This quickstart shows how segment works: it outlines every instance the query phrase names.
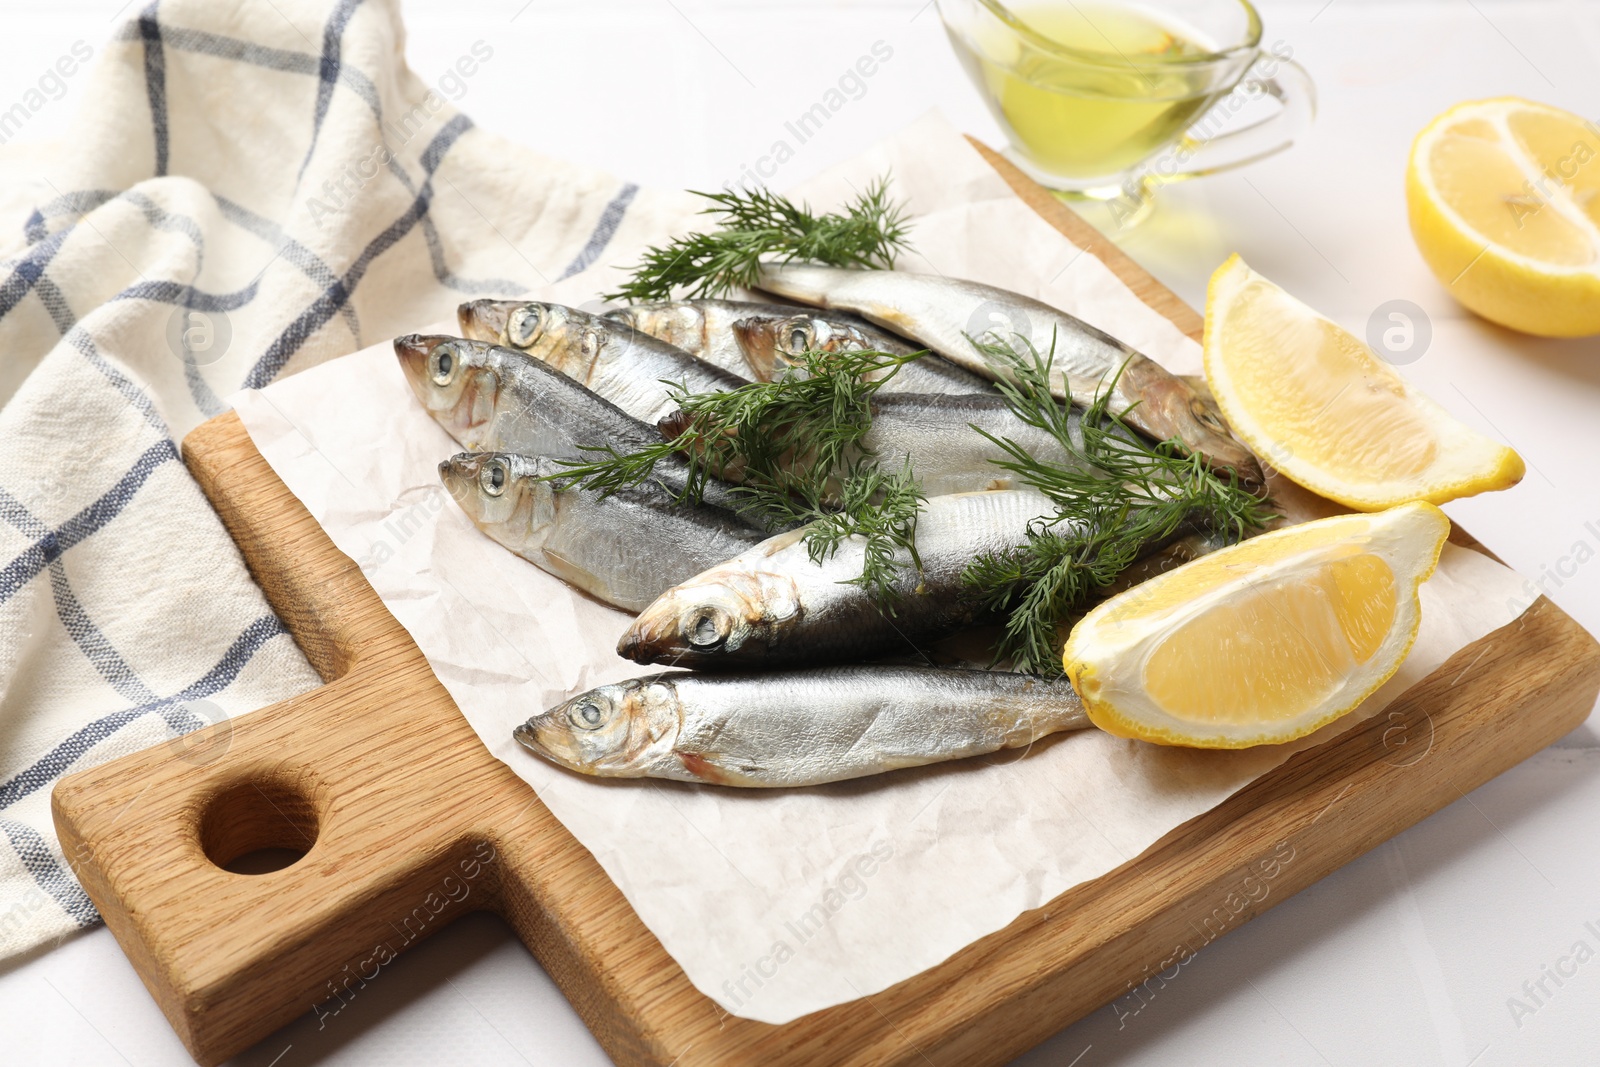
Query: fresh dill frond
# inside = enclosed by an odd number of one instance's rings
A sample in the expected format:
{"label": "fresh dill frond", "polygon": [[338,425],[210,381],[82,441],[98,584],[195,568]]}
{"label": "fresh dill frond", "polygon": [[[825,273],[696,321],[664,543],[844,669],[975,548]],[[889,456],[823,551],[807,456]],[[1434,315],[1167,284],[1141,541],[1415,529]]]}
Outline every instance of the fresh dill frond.
{"label": "fresh dill frond", "polygon": [[[643,446],[632,453],[622,453],[609,446],[584,448],[593,458],[585,460],[557,459],[564,469],[559,473],[540,476],[534,480],[547,481],[562,480],[559,489],[580,488],[608,495],[639,485],[648,479],[660,462],[674,456],[678,450],[670,439]],[[692,477],[683,495],[698,501],[703,490],[695,488]]]}
{"label": "fresh dill frond", "polygon": [[805,261],[844,267],[891,268],[897,252],[906,249],[909,225],[902,207],[889,199],[889,180],[887,175],[871,184],[839,213],[814,214],[809,207],[763,188],[693,193],[713,202],[703,213],[720,215],[718,229],[673,238],[667,245],[648,248],[626,282],[603,298],[633,303],[668,299],[675,290],[684,290],[689,298],[716,298],[736,287],[754,287],[762,258]]}
{"label": "fresh dill frond", "polygon": [[1238,540],[1265,526],[1275,515],[1270,501],[1248,490],[1231,470],[1222,476],[1210,470],[1202,456],[1186,454],[1175,441],[1150,444],[1123,424],[1120,413],[1109,410],[1113,379],[1081,415],[1074,435],[1072,409],[1049,392],[1051,355],[1042,355],[1023,338],[1024,353],[1004,339],[993,336],[972,342],[986,358],[1009,372],[996,384],[1019,419],[1051,434],[1077,463],[1064,466],[1043,462],[1011,441],[984,433],[1010,457],[997,463],[1051,499],[1056,515],[1035,523],[1025,545],[973,559],[963,576],[988,608],[1006,620],[996,655],[1011,658],[1015,670],[1047,675],[1061,674],[1059,628],[1096,592],[1108,586],[1142,555],[1187,528],[1204,528]]}
{"label": "fresh dill frond", "polygon": [[608,449],[587,460],[567,463],[559,476],[570,485],[607,493],[642,483],[662,459],[678,454],[687,459],[690,473],[680,499],[698,503],[710,477],[732,480],[741,511],[775,530],[805,525],[809,556],[818,563],[832,556],[851,535],[865,538],[864,569],[856,581],[887,603],[894,601],[899,551],[904,550],[920,570],[914,542],[916,519],[924,497],[909,462],[902,471],[885,472],[861,443],[872,422],[871,397],[906,363],[925,353],[899,355],[871,350],[839,353],[806,352],[786,375],[773,382],[753,383],[728,392],[691,394],[678,385],[672,391],[680,410],[662,424],[667,439],[626,455]]}
{"label": "fresh dill frond", "polygon": [[847,537],[860,536],[864,539],[863,572],[850,583],[867,588],[892,612],[897,593],[893,583],[899,572],[898,549],[908,553],[913,568],[920,574],[922,566],[914,541],[918,514],[926,499],[908,458],[902,470],[886,473],[873,462],[858,459],[840,482],[839,511],[822,514],[807,526],[806,541],[811,560],[819,564],[832,555]]}

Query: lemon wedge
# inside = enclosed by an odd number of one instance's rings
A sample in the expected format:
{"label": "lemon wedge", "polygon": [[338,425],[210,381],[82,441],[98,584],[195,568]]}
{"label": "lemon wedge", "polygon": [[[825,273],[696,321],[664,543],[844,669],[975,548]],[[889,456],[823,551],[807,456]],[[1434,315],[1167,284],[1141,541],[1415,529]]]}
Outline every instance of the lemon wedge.
{"label": "lemon wedge", "polygon": [[1600,333],[1600,127],[1573,114],[1527,100],[1507,97],[1459,104],[1434,120],[1414,141],[1406,181],[1410,225],[1420,252],[1437,277],[1462,304],[1493,322],[1534,335],[1568,337]]}
{"label": "lemon wedge", "polygon": [[1393,675],[1413,645],[1420,623],[1419,585],[1432,574],[1451,524],[1433,505],[1417,502],[1379,513],[1337,516],[1272,532],[1211,554],[1141,584],[1098,605],[1074,627],[1063,652],[1064,667],[1094,724],[1111,734],[1162,744],[1206,748],[1240,748],[1293,741],[1348,713]]}
{"label": "lemon wedge", "polygon": [[1251,449],[1293,481],[1348,507],[1376,511],[1415,499],[1437,503],[1517,484],[1526,468],[1515,451],[1470,429],[1412,387],[1356,337],[1252,270],[1235,254],[1215,272],[1209,286],[1204,337],[1204,376],[1231,428]]}

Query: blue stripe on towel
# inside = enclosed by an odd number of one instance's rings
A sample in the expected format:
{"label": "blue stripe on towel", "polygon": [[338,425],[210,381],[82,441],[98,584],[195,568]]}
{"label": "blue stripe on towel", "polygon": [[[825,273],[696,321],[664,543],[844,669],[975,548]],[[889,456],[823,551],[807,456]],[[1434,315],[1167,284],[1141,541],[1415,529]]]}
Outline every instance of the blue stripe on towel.
{"label": "blue stripe on towel", "polygon": [[49,533],[49,527],[35,516],[9,491],[0,486],[0,519],[10,523],[25,535],[34,538],[40,538]]}
{"label": "blue stripe on towel", "polygon": [[22,771],[0,785],[0,810],[4,810],[39,789],[47,787],[64,774],[89,750],[128,724],[148,713],[160,713],[169,720],[177,705],[211,696],[227,687],[267,641],[288,634],[282,623],[270,614],[253,621],[235,640],[217,663],[201,678],[174,695],[108,714],[82,727]]}
{"label": "blue stripe on towel", "polygon": [[[280,224],[256,213],[226,198],[212,194],[224,218],[273,245],[276,254],[274,260],[281,258],[320,286],[326,287],[338,280],[332,269],[308,247],[284,232]],[[359,344],[361,334],[359,322],[354,307],[348,304],[340,310],[352,335]]]}
{"label": "blue stripe on towel", "polygon": [[[266,69],[309,75],[321,73],[320,58],[296,51],[280,49],[205,31],[183,27],[161,26],[161,33],[164,48],[206,55],[246,63]],[[356,93],[376,113],[379,109],[379,97],[375,86],[366,74],[353,66],[341,64],[337,74],[337,81]]]}
{"label": "blue stripe on towel", "polygon": [[152,399],[131,379],[116,366],[100,354],[89,334],[80,327],[74,326],[63,339],[77,348],[86,361],[108,379],[113,386],[140,412],[149,426],[163,435],[167,434],[167,425]]}
{"label": "blue stripe on towel", "polygon": [[0,285],[0,317],[4,317],[30,292],[66,239],[70,228],[49,236],[34,244],[24,254],[13,261],[12,273]]}
{"label": "blue stripe on towel", "polygon": [[47,274],[43,274],[37,279],[34,289],[58,330],[64,335],[76,323],[76,317],[67,301],[65,295]]}
{"label": "blue stripe on towel", "polygon": [[338,81],[342,65],[342,40],[344,32],[360,0],[340,0],[324,29],[322,52],[318,68],[319,75],[311,136],[307,151],[297,174],[298,183],[314,155],[329,108],[334,87]]}
{"label": "blue stripe on towel", "polygon": [[76,921],[80,928],[91,926],[100,920],[99,914],[77,881],[56,859],[54,852],[40,833],[25,824],[10,819],[0,819],[0,831],[6,835],[22,862],[24,867],[39,885]]}
{"label": "blue stripe on towel", "polygon": [[[156,701],[156,697],[90,618],[73,591],[63,562],[58,557],[49,564],[50,583],[57,612],[64,629],[101,675],[124,699],[142,703]],[[0,519],[8,522],[26,535],[37,539],[49,536],[49,527],[35,516],[12,494],[0,487]],[[198,718],[186,714],[192,728],[202,724]]]}
{"label": "blue stripe on towel", "polygon": [[98,626],[91,620],[72,590],[62,561],[56,558],[48,567],[50,582],[58,616],[65,630],[96,670],[123,699],[140,702],[155,701],[157,695],[147,687]]}
{"label": "blue stripe on towel", "polygon": [[33,544],[0,570],[0,602],[4,602],[67,550],[105,526],[117,516],[143,485],[153,471],[165,463],[179,458],[171,439],[163,439],[145,451],[126,474],[108,491],[57,529],[38,537]]}
{"label": "blue stripe on towel", "polygon": [[129,300],[140,299],[181,306],[190,309],[209,312],[223,312],[237,309],[250,303],[256,296],[259,281],[253,281],[244,288],[233,293],[212,294],[199,290],[191,285],[162,280],[158,281],[142,281],[131,285],[113,296],[111,300]]}
{"label": "blue stripe on towel", "polygon": [[161,29],[157,20],[158,0],[154,1],[140,13],[137,23],[145,48],[145,75],[147,95],[150,107],[155,157],[155,176],[165,176],[168,171],[169,138],[165,74],[165,60],[161,38]]}
{"label": "blue stripe on towel", "polygon": [[423,153],[423,162],[428,175],[409,208],[387,228],[370,242],[343,276],[330,286],[269,346],[244,381],[244,388],[260,388],[272,381],[296,351],[346,303],[375,258],[390,248],[411,230],[425,213],[432,196],[432,176],[446,153],[473,124],[465,115],[455,115],[435,136]]}
{"label": "blue stripe on towel", "polygon": [[627,183],[603,209],[596,227],[579,253],[556,280],[563,280],[585,270],[594,263],[617,231],[629,206],[640,189],[636,184]]}

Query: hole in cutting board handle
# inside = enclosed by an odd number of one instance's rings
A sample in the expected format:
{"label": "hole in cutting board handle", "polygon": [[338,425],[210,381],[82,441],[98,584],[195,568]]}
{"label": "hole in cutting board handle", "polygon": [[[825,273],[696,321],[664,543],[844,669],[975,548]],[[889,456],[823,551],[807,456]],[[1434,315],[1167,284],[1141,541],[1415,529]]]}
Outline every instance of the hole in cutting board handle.
{"label": "hole in cutting board handle", "polygon": [[199,829],[202,849],[210,861],[229,872],[251,875],[267,874],[291,866],[311,850],[318,836],[319,822],[311,792],[303,786],[280,778],[250,779],[228,787],[210,799],[202,812]]}

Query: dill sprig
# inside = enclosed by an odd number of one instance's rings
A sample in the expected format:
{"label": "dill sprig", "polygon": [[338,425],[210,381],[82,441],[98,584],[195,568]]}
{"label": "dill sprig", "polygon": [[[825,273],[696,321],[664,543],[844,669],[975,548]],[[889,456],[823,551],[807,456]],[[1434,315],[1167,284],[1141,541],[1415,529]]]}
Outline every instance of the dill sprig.
{"label": "dill sprig", "polygon": [[865,539],[863,573],[850,582],[865,587],[892,609],[895,591],[891,584],[897,569],[897,548],[908,552],[913,568],[920,573],[922,565],[914,540],[916,520],[925,498],[908,457],[903,469],[887,473],[869,460],[857,460],[840,481],[839,511],[821,514],[808,525],[806,539],[811,561],[819,564],[832,555],[846,538],[859,535]]}
{"label": "dill sprig", "polygon": [[901,206],[890,201],[887,175],[871,184],[839,213],[814,214],[807,204],[797,205],[785,197],[765,189],[694,192],[713,203],[701,213],[720,215],[718,229],[673,238],[665,247],[649,247],[627,281],[603,299],[636,302],[668,299],[675,289],[684,289],[689,298],[720,298],[736,286],[754,287],[762,258],[808,261],[843,267],[892,268],[896,251],[906,249],[908,224]]}
{"label": "dill sprig", "polygon": [[676,454],[687,458],[690,472],[680,499],[699,503],[708,479],[721,476],[737,483],[732,493],[741,500],[740,511],[777,530],[805,525],[809,558],[821,564],[849,537],[860,535],[866,541],[863,573],[854,580],[892,607],[901,550],[921,569],[914,542],[917,515],[925,498],[909,464],[901,471],[884,471],[861,442],[871,425],[871,398],[906,363],[924,353],[901,355],[872,351],[840,353],[806,352],[792,370],[774,382],[754,383],[728,392],[695,394],[668,382],[680,410],[663,423],[664,441],[624,455],[607,449],[591,460],[570,462],[559,476],[590,491],[613,492],[644,482],[659,461]]}
{"label": "dill sprig", "polygon": [[1122,413],[1109,410],[1114,378],[1081,415],[1078,440],[1072,432],[1070,409],[1049,392],[1051,355],[1043,356],[1023,338],[1024,353],[992,333],[987,340],[972,342],[987,359],[1012,372],[996,384],[1019,419],[1054,436],[1079,465],[1065,467],[1042,462],[1011,441],[986,433],[1010,458],[997,464],[1046,495],[1056,507],[1055,516],[1035,522],[1023,546],[975,558],[963,575],[985,605],[1006,620],[996,655],[1011,658],[1015,670],[1046,675],[1061,674],[1059,628],[1096,592],[1108,586],[1143,554],[1189,527],[1209,529],[1237,539],[1263,527],[1274,515],[1271,502],[1249,491],[1231,470],[1224,477],[1210,470],[1202,456],[1186,454],[1175,440],[1150,445],[1122,423]]}

